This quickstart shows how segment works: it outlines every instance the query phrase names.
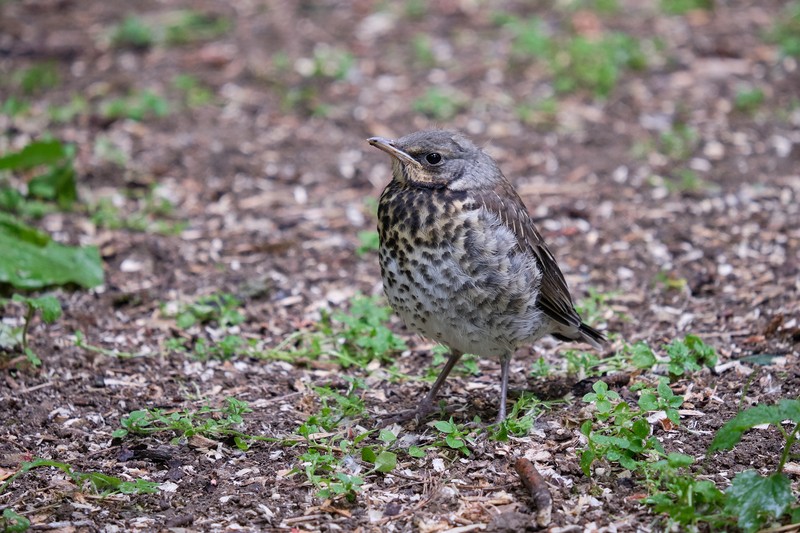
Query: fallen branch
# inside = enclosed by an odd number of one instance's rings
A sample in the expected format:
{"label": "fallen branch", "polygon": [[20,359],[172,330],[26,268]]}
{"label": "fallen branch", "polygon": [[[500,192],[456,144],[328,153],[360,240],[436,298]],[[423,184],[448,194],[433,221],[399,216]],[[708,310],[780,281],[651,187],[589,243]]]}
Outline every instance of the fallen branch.
{"label": "fallen branch", "polygon": [[546,527],[551,523],[552,503],[552,497],[546,482],[531,461],[525,458],[521,457],[516,460],[514,467],[521,480],[530,493],[532,498],[532,506],[535,513],[536,522],[539,527]]}

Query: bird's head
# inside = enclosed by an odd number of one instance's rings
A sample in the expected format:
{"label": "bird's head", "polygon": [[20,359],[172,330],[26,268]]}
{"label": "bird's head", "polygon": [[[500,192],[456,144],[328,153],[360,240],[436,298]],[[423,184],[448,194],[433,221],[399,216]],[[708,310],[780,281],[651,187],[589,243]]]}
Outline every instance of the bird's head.
{"label": "bird's head", "polygon": [[501,175],[494,160],[459,132],[444,130],[426,130],[412,133],[396,140],[374,137],[368,139],[369,144],[387,153],[392,156],[393,179],[407,185],[424,188],[435,189],[448,188],[454,190],[465,190],[486,187]]}

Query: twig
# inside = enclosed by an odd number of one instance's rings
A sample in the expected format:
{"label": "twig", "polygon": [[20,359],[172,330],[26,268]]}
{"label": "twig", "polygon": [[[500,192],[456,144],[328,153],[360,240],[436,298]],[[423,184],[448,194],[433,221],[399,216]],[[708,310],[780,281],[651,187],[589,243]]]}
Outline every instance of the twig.
{"label": "twig", "polygon": [[521,480],[531,495],[537,523],[540,527],[546,527],[551,523],[552,503],[552,498],[546,482],[531,461],[523,457],[521,457],[516,460],[514,467]]}
{"label": "twig", "polygon": [[53,386],[56,383],[52,382],[45,382],[34,386],[21,389],[15,392],[17,394],[23,394],[34,391]]}

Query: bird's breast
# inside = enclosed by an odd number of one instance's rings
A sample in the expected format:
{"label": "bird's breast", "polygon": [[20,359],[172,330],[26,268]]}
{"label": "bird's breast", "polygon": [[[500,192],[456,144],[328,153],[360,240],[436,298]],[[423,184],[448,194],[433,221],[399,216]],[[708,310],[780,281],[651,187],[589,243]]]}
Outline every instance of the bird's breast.
{"label": "bird's breast", "polygon": [[380,262],[386,295],[391,305],[411,329],[462,351],[489,356],[501,354],[533,336],[541,325],[540,313],[535,305],[540,275],[535,259],[523,253],[513,232],[504,224],[499,216],[484,209],[463,192],[447,194],[442,191],[417,191],[390,187],[382,195],[379,205]]}

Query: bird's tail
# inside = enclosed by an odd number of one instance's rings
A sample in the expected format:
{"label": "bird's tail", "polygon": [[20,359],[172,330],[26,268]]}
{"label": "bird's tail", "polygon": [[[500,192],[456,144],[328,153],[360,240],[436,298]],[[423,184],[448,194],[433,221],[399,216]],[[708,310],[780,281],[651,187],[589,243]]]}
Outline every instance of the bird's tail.
{"label": "bird's tail", "polygon": [[607,338],[599,331],[584,323],[581,323],[579,327],[579,332],[581,339],[598,349],[602,349],[603,345],[607,343]]}

